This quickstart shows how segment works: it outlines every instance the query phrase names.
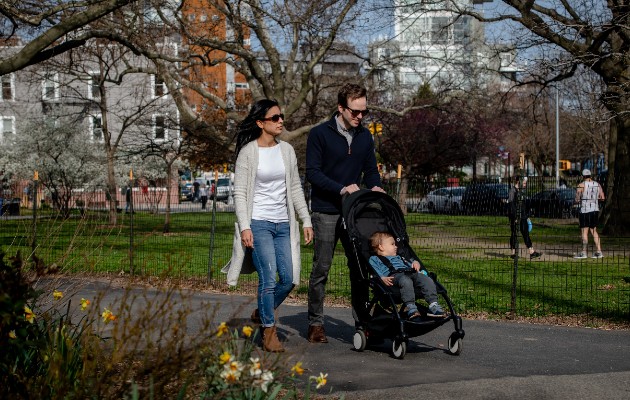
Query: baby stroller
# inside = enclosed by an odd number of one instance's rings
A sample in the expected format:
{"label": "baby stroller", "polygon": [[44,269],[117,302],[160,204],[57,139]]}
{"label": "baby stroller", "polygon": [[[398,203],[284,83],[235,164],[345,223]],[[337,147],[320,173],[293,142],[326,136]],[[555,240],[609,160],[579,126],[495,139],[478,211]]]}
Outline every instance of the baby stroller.
{"label": "baby stroller", "polygon": [[451,354],[458,355],[462,352],[462,340],[465,334],[462,328],[462,319],[456,313],[444,287],[437,281],[435,273],[428,273],[436,285],[438,296],[443,297],[448,307],[448,316],[440,317],[428,317],[428,307],[417,304],[422,317],[407,320],[400,297],[400,292],[397,287],[385,286],[368,261],[371,254],[369,239],[374,232],[383,231],[391,233],[395,238],[399,254],[405,258],[419,260],[410,246],[403,214],[397,202],[385,193],[366,190],[361,190],[345,197],[342,204],[342,216],[345,228],[350,238],[360,271],[356,276],[360,276],[361,281],[371,289],[371,298],[368,303],[369,321],[359,321],[359,327],[353,337],[354,348],[359,351],[363,351],[369,342],[377,342],[386,339],[392,340],[392,355],[398,359],[404,358],[409,338],[421,336],[453,320],[454,330],[448,340],[448,349]]}

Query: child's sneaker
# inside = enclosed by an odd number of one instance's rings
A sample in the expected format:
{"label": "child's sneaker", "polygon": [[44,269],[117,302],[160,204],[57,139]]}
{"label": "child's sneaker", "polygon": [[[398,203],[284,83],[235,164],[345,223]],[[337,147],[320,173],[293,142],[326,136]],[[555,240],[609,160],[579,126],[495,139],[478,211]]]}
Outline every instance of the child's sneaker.
{"label": "child's sneaker", "polygon": [[592,258],[597,259],[602,258],[604,257],[602,253],[603,252],[595,252],[592,257]]}
{"label": "child's sneaker", "polygon": [[586,259],[587,257],[586,253],[585,252],[581,252],[579,253],[575,256],[573,257],[576,259]]}
{"label": "child's sneaker", "polygon": [[534,252],[530,254],[530,259],[534,259],[538,258],[542,256],[542,253],[538,252]]}
{"label": "child's sneaker", "polygon": [[436,302],[434,302],[429,305],[429,312],[427,316],[439,317],[443,317],[444,316],[444,312],[440,305]]}

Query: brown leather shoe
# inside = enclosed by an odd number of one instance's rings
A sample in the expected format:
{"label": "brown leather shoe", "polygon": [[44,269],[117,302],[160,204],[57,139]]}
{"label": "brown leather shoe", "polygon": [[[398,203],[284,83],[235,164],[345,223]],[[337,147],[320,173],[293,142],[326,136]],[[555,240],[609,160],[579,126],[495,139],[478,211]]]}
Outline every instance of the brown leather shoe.
{"label": "brown leather shoe", "polygon": [[267,327],[263,328],[263,350],[270,352],[284,352],[285,350],[282,345],[277,336],[276,325],[271,327]]}
{"label": "brown leather shoe", "polygon": [[307,338],[309,342],[314,343],[328,343],[328,340],[325,334],[325,331],[323,326],[316,325],[313,325],[309,326],[308,331]]}
{"label": "brown leather shoe", "polygon": [[[258,309],[255,309],[252,313],[250,317],[251,321],[256,324],[262,324],[261,317],[260,319],[260,314]],[[278,309],[274,310],[274,319],[277,324],[278,321]]]}
{"label": "brown leather shoe", "polygon": [[256,324],[260,324],[262,323],[260,318],[259,311],[260,310],[256,309],[252,312],[250,319],[251,317],[251,321]]}

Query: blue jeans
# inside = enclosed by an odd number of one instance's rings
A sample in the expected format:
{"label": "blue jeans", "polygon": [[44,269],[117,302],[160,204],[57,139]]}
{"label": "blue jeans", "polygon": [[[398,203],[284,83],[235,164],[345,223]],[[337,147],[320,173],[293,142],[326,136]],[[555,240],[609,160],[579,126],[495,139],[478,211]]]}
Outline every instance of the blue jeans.
{"label": "blue jeans", "polygon": [[[290,235],[290,226],[288,222],[275,223],[262,220],[251,220],[251,227],[254,244],[252,255],[254,264],[259,276],[258,295],[258,308],[263,327],[270,327],[275,325],[274,311],[286,298],[293,288],[293,272]],[[276,281],[276,274],[279,279]]]}

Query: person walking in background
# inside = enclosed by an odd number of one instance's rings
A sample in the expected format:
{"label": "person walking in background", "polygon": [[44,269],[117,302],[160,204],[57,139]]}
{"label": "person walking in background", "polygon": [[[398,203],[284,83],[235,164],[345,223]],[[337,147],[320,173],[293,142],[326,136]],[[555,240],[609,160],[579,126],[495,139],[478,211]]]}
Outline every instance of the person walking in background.
{"label": "person walking in background", "polygon": [[601,248],[600,239],[597,230],[599,211],[599,201],[605,200],[605,196],[602,188],[600,184],[591,178],[591,171],[588,169],[583,169],[582,174],[584,181],[578,185],[575,200],[580,206],[579,223],[581,231],[582,250],[574,257],[578,259],[583,259],[587,258],[588,237],[589,230],[593,238],[596,250],[591,258],[604,258]]}
{"label": "person walking in background", "polygon": [[125,212],[126,213],[130,212],[131,200],[131,191],[132,189],[128,186],[127,185],[125,192],[125,199],[126,203]]}
{"label": "person walking in background", "polygon": [[200,191],[199,193],[200,187],[200,183],[196,181],[193,184],[193,191],[192,202],[195,202],[200,200]]}
{"label": "person walking in background", "polygon": [[306,157],[306,176],[312,187],[311,198],[312,219],[315,236],[314,247],[313,266],[309,281],[308,296],[308,326],[307,339],[313,343],[327,343],[324,327],[324,308],[325,288],[337,241],[340,239],[345,250],[349,266],[353,315],[357,329],[361,327],[358,321],[369,319],[369,314],[366,305],[369,298],[368,286],[362,284],[359,267],[347,234],[341,225],[341,208],[342,196],[359,190],[361,182],[373,190],[383,191],[376,161],[374,142],[369,130],[361,125],[361,121],[368,115],[366,89],[355,84],[345,84],[339,92],[337,110],[330,120],[315,127],[311,130],[307,140]]}
{"label": "person walking in background", "polygon": [[208,200],[208,194],[207,185],[205,184],[201,184],[199,191],[201,203],[202,206],[201,209],[204,210],[206,209],[206,205]]}
{"label": "person walking in background", "polygon": [[530,259],[533,259],[541,257],[542,253],[535,251],[529,233],[529,225],[528,221],[529,215],[529,211],[523,201],[520,207],[520,214],[517,210],[518,206],[518,201],[520,201],[520,196],[521,184],[523,189],[526,187],[527,177],[523,177],[522,181],[520,176],[513,176],[514,183],[510,188],[508,195],[508,216],[510,223],[511,234],[510,238],[511,258],[516,258],[516,248],[518,237],[518,231],[519,229],[525,244],[528,249],[530,255]]}
{"label": "person walking in background", "polygon": [[277,336],[275,311],[283,302],[300,279],[300,233],[295,214],[302,220],[305,243],[309,244],[314,239],[311,221],[300,180],[295,152],[291,145],[276,138],[283,132],[284,117],[277,102],[267,99],[255,102],[248,115],[240,124],[237,135],[234,192],[235,209],[238,227],[235,236],[240,235],[240,244],[235,241],[233,256],[228,268],[228,284],[236,285],[236,279],[242,271],[244,261],[250,256],[259,278],[257,302],[259,307],[252,313],[252,321],[261,323],[264,351],[279,352],[285,351]]}

